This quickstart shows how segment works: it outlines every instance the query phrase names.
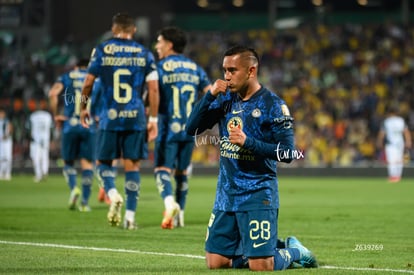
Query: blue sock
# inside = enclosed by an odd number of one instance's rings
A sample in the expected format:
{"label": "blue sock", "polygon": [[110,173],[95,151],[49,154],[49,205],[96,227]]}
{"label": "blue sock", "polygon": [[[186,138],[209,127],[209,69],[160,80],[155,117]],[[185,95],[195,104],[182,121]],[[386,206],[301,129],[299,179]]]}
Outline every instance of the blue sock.
{"label": "blue sock", "polygon": [[172,187],[171,182],[170,175],[171,174],[166,171],[164,171],[160,170],[162,171],[157,171],[155,174],[156,182],[158,190],[163,200],[166,196],[171,195],[172,195]]}
{"label": "blue sock", "polygon": [[104,164],[99,164],[97,167],[99,177],[103,183],[104,187],[106,194],[110,189],[115,188],[115,175],[114,170],[110,165]]}
{"label": "blue sock", "polygon": [[90,199],[91,190],[93,179],[93,170],[85,169],[86,170],[82,170],[82,202],[80,202],[84,205],[88,205],[89,197]]}
{"label": "blue sock", "polygon": [[282,248],[286,248],[286,245],[284,241],[280,239],[277,239],[277,243],[276,248],[280,248],[278,249]]}
{"label": "blue sock", "polygon": [[300,253],[298,249],[294,248],[287,248],[283,249],[276,249],[276,253],[274,257],[274,270],[284,270],[288,268],[292,263],[292,262],[297,261],[300,259]]}
{"label": "blue sock", "polygon": [[248,262],[248,258],[247,258],[244,256],[234,256],[236,257],[232,258],[232,268],[240,269],[243,268],[247,268],[249,267]]}
{"label": "blue sock", "polygon": [[71,190],[75,188],[77,184],[77,172],[75,168],[73,166],[69,165],[64,165],[63,172],[63,174],[65,178],[70,189]]}
{"label": "blue sock", "polygon": [[140,188],[140,173],[137,171],[127,171],[129,172],[125,172],[125,182],[126,204],[126,210],[130,210],[135,212],[137,208],[139,194]]}
{"label": "blue sock", "polygon": [[188,180],[187,175],[177,175],[175,176],[176,186],[176,200],[180,206],[180,209],[183,210],[185,209],[186,202],[186,198],[188,193]]}

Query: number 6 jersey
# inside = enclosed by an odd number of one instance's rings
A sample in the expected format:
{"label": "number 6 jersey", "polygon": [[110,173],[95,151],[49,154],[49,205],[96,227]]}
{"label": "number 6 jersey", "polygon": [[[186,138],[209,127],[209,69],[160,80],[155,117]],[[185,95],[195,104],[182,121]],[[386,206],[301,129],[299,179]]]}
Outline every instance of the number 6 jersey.
{"label": "number 6 jersey", "polygon": [[152,53],[142,45],[133,40],[117,38],[112,38],[103,42],[94,49],[91,55],[91,60],[87,72],[101,78],[102,86],[100,100],[98,103],[100,111],[98,115],[100,120],[99,125],[100,129],[117,131],[134,130],[140,131],[146,129],[146,119],[143,94],[145,88],[146,78],[151,72],[156,71],[156,66],[154,57]]}

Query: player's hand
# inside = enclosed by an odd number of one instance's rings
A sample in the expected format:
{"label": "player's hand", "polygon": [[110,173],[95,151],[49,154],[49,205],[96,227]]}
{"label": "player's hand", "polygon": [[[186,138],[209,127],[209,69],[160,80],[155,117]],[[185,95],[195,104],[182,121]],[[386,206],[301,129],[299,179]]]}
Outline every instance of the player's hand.
{"label": "player's hand", "polygon": [[232,143],[237,145],[241,147],[243,146],[247,137],[243,131],[237,127],[234,127],[230,129],[229,134],[229,141]]}
{"label": "player's hand", "polygon": [[155,140],[158,134],[158,126],[157,122],[148,122],[147,125],[147,131],[148,137],[147,135],[148,142]]}
{"label": "player's hand", "polygon": [[85,128],[89,128],[90,115],[88,111],[86,110],[81,110],[80,115],[80,121],[81,125]]}
{"label": "player's hand", "polygon": [[54,115],[54,120],[56,128],[59,129],[62,127],[62,123],[67,120],[67,117],[63,115],[56,115],[55,117]]}
{"label": "player's hand", "polygon": [[225,93],[227,89],[228,85],[228,82],[224,80],[220,79],[217,79],[212,86],[210,91],[213,96],[217,96],[220,93]]}

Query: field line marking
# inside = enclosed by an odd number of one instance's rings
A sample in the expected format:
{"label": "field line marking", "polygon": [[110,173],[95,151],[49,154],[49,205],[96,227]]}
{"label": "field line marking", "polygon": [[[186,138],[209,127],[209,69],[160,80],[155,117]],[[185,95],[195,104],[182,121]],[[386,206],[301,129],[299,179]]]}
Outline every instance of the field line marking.
{"label": "field line marking", "polygon": [[410,270],[400,270],[384,268],[366,268],[348,267],[329,266],[320,266],[320,268],[327,269],[345,270],[358,271],[375,271],[386,272],[403,273],[407,273],[414,274],[414,271]]}
{"label": "field line marking", "polygon": [[105,248],[93,247],[77,246],[69,245],[53,244],[43,243],[20,242],[5,241],[0,240],[0,243],[6,244],[17,245],[31,246],[46,247],[60,248],[73,249],[82,250],[103,251],[116,252],[129,253],[142,254],[151,255],[166,256],[183,257],[188,258],[205,259],[205,257],[196,255],[186,254],[169,253],[157,252],[153,252],[136,250],[120,249]]}
{"label": "field line marking", "polygon": [[[82,250],[103,251],[113,252],[130,253],[150,255],[180,257],[198,259],[205,259],[205,257],[203,256],[187,254],[168,253],[158,252],[153,252],[136,250],[120,249],[105,248],[80,246],[68,245],[55,244],[43,243],[21,242],[17,242],[0,240],[0,244],[19,245],[29,246],[46,247],[61,248]],[[386,272],[403,273],[407,273],[414,274],[414,271],[408,270],[389,269],[387,268],[384,269],[380,268],[367,268],[347,267],[331,266],[325,265],[327,266],[321,266],[318,268],[327,269],[343,270],[362,271],[375,271]]]}

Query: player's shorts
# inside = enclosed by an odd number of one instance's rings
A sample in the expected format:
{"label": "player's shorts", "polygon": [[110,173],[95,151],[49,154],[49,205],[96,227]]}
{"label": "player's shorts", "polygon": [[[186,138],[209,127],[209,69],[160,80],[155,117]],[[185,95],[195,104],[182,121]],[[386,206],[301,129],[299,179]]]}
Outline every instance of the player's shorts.
{"label": "player's shorts", "polygon": [[95,148],[96,140],[95,133],[91,133],[90,131],[72,131],[62,134],[62,145],[61,147],[62,157],[65,161],[73,161],[79,159],[85,159],[91,161],[95,161]]}
{"label": "player's shorts", "polygon": [[156,142],[155,146],[154,157],[155,167],[165,166],[171,169],[184,170],[190,165],[194,144],[194,141],[180,141],[176,142],[172,141],[170,142]]}
{"label": "player's shorts", "polygon": [[205,246],[205,250],[210,253],[214,253],[229,257],[241,255],[248,257],[269,257],[275,255],[277,240],[277,224],[278,210],[270,209],[259,210],[239,212],[228,212],[213,210],[208,226]]}
{"label": "player's shorts", "polygon": [[112,160],[120,158],[135,160],[146,159],[148,156],[148,146],[146,140],[147,131],[131,131],[133,130],[123,131],[99,130],[97,140],[97,160]]}

